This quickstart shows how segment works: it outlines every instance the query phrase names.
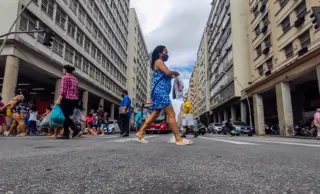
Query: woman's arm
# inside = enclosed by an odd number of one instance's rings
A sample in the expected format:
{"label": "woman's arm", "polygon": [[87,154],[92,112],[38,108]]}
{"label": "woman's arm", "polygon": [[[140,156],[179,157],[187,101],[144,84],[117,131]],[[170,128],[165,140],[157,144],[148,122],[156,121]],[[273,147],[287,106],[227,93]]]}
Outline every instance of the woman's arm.
{"label": "woman's arm", "polygon": [[170,76],[179,76],[179,73],[177,71],[173,71],[169,70],[163,62],[162,60],[158,59],[155,63],[155,68],[156,68],[163,72],[165,75]]}
{"label": "woman's arm", "polygon": [[60,94],[57,100],[56,99],[56,104],[61,104],[61,102],[63,98],[66,94],[68,88],[67,83],[66,77],[63,77],[61,82],[60,89]]}

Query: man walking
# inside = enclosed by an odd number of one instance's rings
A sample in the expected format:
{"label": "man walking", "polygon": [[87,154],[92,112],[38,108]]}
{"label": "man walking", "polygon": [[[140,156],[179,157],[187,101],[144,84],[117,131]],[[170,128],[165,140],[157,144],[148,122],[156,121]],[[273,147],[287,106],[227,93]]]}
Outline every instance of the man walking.
{"label": "man walking", "polygon": [[128,94],[127,90],[123,90],[122,95],[123,98],[120,104],[119,113],[119,115],[118,124],[121,131],[121,136],[124,137],[128,137],[129,135],[129,123],[131,112],[131,100],[128,96]]}
{"label": "man walking", "polygon": [[183,130],[183,135],[180,137],[186,137],[186,132],[187,128],[192,129],[194,133],[194,138],[197,138],[198,136],[198,134],[195,127],[192,125],[194,125],[193,123],[192,106],[190,102],[190,101],[187,100],[187,98],[184,98],[183,111],[183,112],[185,115],[185,123],[187,127],[184,127]]}

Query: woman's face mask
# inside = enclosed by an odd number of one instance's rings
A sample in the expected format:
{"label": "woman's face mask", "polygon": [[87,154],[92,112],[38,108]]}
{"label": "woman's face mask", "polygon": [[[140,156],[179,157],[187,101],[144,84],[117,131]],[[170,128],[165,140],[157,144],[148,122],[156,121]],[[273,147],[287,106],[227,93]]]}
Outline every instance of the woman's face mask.
{"label": "woman's face mask", "polygon": [[169,55],[164,53],[163,54],[163,58],[162,56],[163,61],[167,61],[169,57]]}

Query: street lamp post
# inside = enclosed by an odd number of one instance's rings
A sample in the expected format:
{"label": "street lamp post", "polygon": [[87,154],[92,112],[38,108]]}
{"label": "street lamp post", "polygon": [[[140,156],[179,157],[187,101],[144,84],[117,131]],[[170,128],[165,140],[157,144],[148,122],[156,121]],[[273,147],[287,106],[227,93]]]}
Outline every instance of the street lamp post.
{"label": "street lamp post", "polygon": [[[247,102],[249,111],[249,116],[250,124],[251,128],[253,128],[252,123],[251,112],[251,108],[248,96],[246,92],[244,87],[242,85],[237,78],[238,77],[234,77],[234,79],[239,85],[242,89],[246,97]],[[228,73],[224,71],[221,72],[224,74],[225,74],[233,76],[231,73]]]}

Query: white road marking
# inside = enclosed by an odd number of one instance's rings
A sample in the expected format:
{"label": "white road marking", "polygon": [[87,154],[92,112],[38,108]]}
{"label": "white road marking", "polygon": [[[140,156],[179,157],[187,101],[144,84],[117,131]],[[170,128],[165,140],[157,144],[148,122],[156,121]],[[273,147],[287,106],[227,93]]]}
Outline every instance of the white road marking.
{"label": "white road marking", "polygon": [[240,145],[261,145],[259,144],[254,143],[242,142],[230,140],[220,139],[212,138],[204,137],[200,137],[198,138],[205,139],[214,141],[218,141],[228,143]]}
{"label": "white road marking", "polygon": [[[113,141],[115,142],[125,142],[134,141],[138,141],[138,138],[136,137],[134,138],[126,138],[118,140]],[[155,135],[153,136],[144,136],[144,139],[152,138],[157,137],[160,135]]]}
{"label": "white road marking", "polygon": [[320,147],[320,144],[313,144],[305,143],[307,144],[302,143],[292,142],[276,141],[264,140],[245,140],[248,141],[252,141],[256,142],[269,143],[279,144],[290,145],[296,145],[300,146],[313,147]]}

